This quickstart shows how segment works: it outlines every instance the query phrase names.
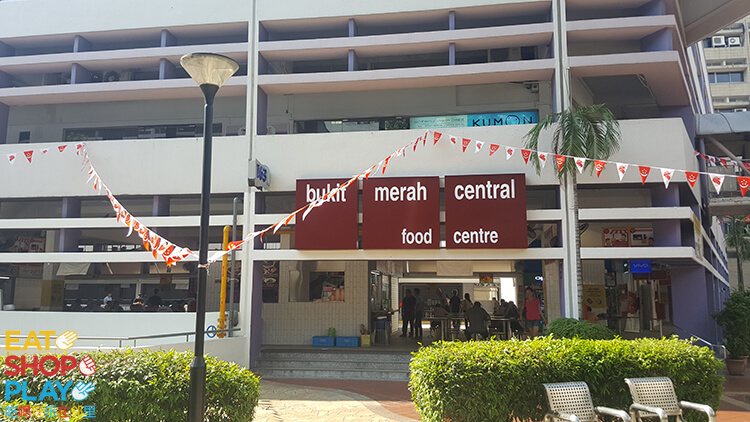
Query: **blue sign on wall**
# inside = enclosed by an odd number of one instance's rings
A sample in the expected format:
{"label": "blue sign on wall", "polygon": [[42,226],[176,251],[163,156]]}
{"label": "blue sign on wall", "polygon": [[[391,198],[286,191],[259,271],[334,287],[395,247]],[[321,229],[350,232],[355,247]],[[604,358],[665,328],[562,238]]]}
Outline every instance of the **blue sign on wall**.
{"label": "blue sign on wall", "polygon": [[651,273],[651,260],[630,260],[630,269],[631,273]]}
{"label": "blue sign on wall", "polygon": [[437,116],[417,117],[410,118],[410,129],[417,129],[448,128],[455,127],[471,127],[494,126],[525,124],[534,124],[538,123],[539,111],[513,111],[515,112],[493,113],[466,115]]}

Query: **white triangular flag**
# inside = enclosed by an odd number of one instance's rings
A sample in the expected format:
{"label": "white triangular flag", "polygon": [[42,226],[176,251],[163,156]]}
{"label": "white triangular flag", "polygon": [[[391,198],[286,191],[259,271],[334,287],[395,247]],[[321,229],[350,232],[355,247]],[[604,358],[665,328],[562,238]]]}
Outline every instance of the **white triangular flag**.
{"label": "white triangular flag", "polygon": [[507,147],[505,148],[506,152],[506,160],[509,160],[513,155],[515,151],[515,149],[511,147]]}
{"label": "white triangular flag", "polygon": [[629,165],[625,163],[616,163],[616,166],[620,181],[622,181],[625,174],[627,170]]}
{"label": "white triangular flag", "polygon": [[537,153],[540,162],[540,166],[542,170],[543,169],[547,161],[548,155],[548,153],[540,152]]}
{"label": "white triangular flag", "polygon": [[711,181],[714,186],[716,190],[717,194],[719,194],[725,178],[725,175],[719,174],[709,174]]}
{"label": "white triangular flag", "polygon": [[482,148],[484,144],[484,142],[480,141],[476,140],[478,141],[475,141],[475,153],[478,153]]}
{"label": "white triangular flag", "polygon": [[670,169],[662,168],[661,171],[662,176],[665,186],[665,188],[668,188],[668,186],[672,178],[674,173],[674,169]]}
{"label": "white triangular flag", "polygon": [[584,158],[574,157],[574,162],[580,174],[582,174],[585,165],[586,159],[587,158]]}

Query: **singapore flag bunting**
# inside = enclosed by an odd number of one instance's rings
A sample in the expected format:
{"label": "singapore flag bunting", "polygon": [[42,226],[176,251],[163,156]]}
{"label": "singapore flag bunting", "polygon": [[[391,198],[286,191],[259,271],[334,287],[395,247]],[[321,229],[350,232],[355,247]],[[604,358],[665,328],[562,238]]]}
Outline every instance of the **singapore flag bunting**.
{"label": "singapore flag bunting", "polygon": [[629,165],[624,163],[616,163],[616,165],[620,181],[622,181],[625,174],[627,170]]}
{"label": "singapore flag bunting", "polygon": [[725,175],[719,174],[709,174],[710,179],[716,190],[716,191],[718,195],[725,179]]}
{"label": "singapore flag bunting", "polygon": [[672,178],[674,171],[674,169],[668,169],[662,168],[661,171],[662,176],[665,186],[665,188],[668,188],[668,186]]}

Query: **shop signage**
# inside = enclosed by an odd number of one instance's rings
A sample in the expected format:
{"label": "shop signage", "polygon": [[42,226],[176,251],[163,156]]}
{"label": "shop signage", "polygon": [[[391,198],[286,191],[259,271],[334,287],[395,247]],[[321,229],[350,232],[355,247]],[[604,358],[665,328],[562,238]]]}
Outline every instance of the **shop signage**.
{"label": "shop signage", "polygon": [[652,271],[651,260],[630,260],[630,270],[632,274],[641,273],[651,273]]}
{"label": "shop signage", "polygon": [[437,128],[470,127],[496,126],[525,124],[534,124],[538,122],[539,115],[538,111],[518,111],[514,112],[494,113],[467,115],[431,116],[410,118],[410,129],[432,129]]}
{"label": "shop signage", "polygon": [[402,178],[369,178],[364,181],[363,190],[363,249],[438,249],[440,244],[440,190],[438,177],[406,177]]}
{"label": "shop signage", "polygon": [[445,176],[445,206],[446,248],[485,248],[498,249],[527,247],[527,235],[525,177],[525,174]]}
{"label": "shop signage", "polygon": [[[303,221],[301,213],[297,214],[295,233],[295,248],[299,250],[332,250],[357,249],[357,233],[358,223],[357,219],[358,201],[356,183],[349,188],[342,190],[328,197],[321,212],[310,212]],[[319,199],[348,181],[348,179],[317,179],[313,180],[298,180],[296,187],[296,205],[297,209]]]}

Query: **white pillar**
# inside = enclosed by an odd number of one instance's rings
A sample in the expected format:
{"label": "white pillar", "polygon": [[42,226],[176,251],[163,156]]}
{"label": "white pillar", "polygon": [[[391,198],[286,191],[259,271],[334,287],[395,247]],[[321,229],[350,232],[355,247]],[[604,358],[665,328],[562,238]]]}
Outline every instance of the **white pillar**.
{"label": "white pillar", "polygon": [[[561,184],[561,206],[563,211],[562,228],[563,242],[565,249],[565,255],[563,259],[563,271],[562,316],[572,318],[579,318],[579,288],[578,284],[580,270],[577,266],[579,249],[578,244],[577,221],[575,213],[576,204],[574,182],[571,177],[566,177]],[[555,57],[555,93],[554,104],[556,113],[571,108],[570,78],[567,47],[566,20],[566,0],[553,0],[552,5],[553,35],[553,49]]]}

